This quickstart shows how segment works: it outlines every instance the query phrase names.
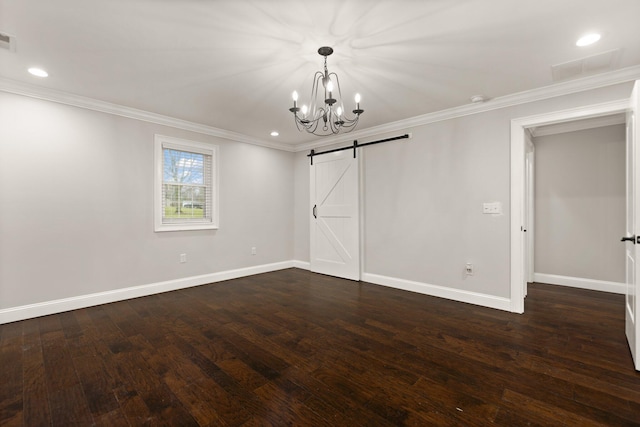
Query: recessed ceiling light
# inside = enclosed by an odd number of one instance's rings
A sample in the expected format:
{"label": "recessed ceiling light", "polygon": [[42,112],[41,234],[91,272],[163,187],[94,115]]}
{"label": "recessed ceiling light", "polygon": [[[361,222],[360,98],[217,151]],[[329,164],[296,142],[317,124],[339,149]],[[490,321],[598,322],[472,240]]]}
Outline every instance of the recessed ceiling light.
{"label": "recessed ceiling light", "polygon": [[28,69],[28,72],[33,75],[39,77],[48,77],[48,73],[44,70],[39,68],[33,67]]}
{"label": "recessed ceiling light", "polygon": [[270,134],[270,135],[276,137],[274,136],[279,136],[279,132],[275,131],[272,131]]}
{"label": "recessed ceiling light", "polygon": [[582,47],[590,45],[600,40],[601,36],[600,34],[596,33],[592,33],[586,35],[582,37],[576,42],[576,46]]}

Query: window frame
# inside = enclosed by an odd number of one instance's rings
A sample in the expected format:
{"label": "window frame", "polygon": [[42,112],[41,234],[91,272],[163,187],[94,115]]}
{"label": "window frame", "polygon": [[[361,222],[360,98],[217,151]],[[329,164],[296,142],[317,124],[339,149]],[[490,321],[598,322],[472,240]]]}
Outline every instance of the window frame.
{"label": "window frame", "polygon": [[[201,230],[219,229],[219,226],[219,147],[214,144],[199,142],[156,134],[154,138],[154,232]],[[196,223],[187,221],[166,223],[163,222],[163,167],[164,157],[163,152],[165,148],[207,155],[211,156],[211,173],[205,185],[211,188],[211,220]]]}

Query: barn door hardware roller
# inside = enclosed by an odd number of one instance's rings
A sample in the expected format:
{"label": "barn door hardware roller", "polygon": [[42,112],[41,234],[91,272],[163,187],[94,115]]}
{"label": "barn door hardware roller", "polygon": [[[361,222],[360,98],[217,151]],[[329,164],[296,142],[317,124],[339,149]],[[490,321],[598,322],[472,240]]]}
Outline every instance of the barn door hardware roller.
{"label": "barn door hardware roller", "polygon": [[629,241],[636,245],[636,243],[640,244],[640,236],[632,236],[630,237],[623,237],[621,240],[622,242]]}

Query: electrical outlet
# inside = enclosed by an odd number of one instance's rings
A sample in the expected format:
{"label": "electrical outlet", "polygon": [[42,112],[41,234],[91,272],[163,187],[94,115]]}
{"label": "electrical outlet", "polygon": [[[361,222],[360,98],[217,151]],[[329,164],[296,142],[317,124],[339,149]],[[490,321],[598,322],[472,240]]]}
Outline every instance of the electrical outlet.
{"label": "electrical outlet", "polygon": [[474,268],[472,263],[466,263],[465,266],[465,274],[468,275],[473,275],[474,273]]}
{"label": "electrical outlet", "polygon": [[180,254],[180,263],[186,263],[187,261],[187,256],[184,252],[183,254]]}
{"label": "electrical outlet", "polygon": [[251,250],[251,255],[255,255],[257,254],[257,250],[256,247],[252,247]]}

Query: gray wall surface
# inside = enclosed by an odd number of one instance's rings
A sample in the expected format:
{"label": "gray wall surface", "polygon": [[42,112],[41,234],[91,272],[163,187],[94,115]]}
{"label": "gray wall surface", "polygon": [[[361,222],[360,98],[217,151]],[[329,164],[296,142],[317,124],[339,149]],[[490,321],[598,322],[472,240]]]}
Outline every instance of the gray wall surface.
{"label": "gray wall surface", "polygon": [[[293,153],[240,143],[159,125],[17,95],[0,92],[0,243],[0,309],[253,266],[293,260]],[[154,137],[155,133],[191,140],[216,144],[220,147],[220,229],[155,233],[153,222],[153,193]],[[187,253],[187,263],[179,263],[180,253]],[[254,245],[258,255],[250,255]]]}
{"label": "gray wall surface", "polygon": [[294,217],[295,224],[294,235],[295,242],[294,249],[294,259],[299,261],[308,262],[310,258],[310,218],[311,214],[310,199],[310,175],[309,168],[310,162],[307,156],[308,152],[299,152],[295,154],[295,171],[294,169],[295,182],[294,186],[295,190]]}
{"label": "gray wall surface", "polygon": [[534,138],[535,156],[535,272],[588,279],[621,282],[625,282],[625,246],[619,240],[625,233],[625,125],[617,125],[545,136]]}

